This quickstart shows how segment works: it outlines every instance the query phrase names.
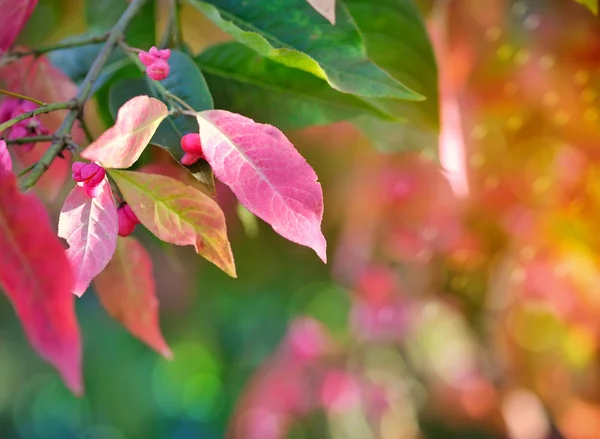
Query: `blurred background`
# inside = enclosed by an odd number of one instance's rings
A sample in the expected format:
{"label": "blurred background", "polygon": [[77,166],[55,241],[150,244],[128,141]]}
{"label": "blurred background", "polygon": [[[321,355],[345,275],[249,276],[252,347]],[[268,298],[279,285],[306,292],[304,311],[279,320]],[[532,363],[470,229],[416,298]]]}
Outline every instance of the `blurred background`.
{"label": "blurred background", "polygon": [[[0,295],[0,438],[89,439],[161,438],[310,439],[600,439],[600,239],[596,229],[600,218],[600,109],[599,105],[600,20],[575,0],[432,0],[419,2],[434,40],[439,71],[441,126],[438,162],[430,145],[406,140],[406,151],[381,153],[349,122],[286,133],[316,171],[325,190],[325,229],[330,263],[325,267],[310,250],[290,243],[238,209],[229,192],[219,185],[219,199],[228,216],[228,229],[239,277],[231,279],[187,248],[163,246],[141,227],[135,233],[152,253],[161,310],[161,326],[176,360],[168,362],[131,336],[106,314],[93,294],[87,294],[76,303],[84,338],[85,397],[76,399],[64,387],[55,372],[32,351],[8,302]],[[31,47],[85,31],[81,1],[41,0],[20,41]],[[196,51],[229,39],[192,9],[182,12],[185,38]],[[405,140],[405,131],[389,134]],[[418,90],[435,97],[437,90]]]}

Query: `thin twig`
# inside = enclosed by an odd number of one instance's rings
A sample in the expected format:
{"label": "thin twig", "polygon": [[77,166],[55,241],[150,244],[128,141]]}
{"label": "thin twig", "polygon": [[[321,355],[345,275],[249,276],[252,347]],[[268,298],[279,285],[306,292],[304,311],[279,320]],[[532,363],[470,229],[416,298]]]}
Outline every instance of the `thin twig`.
{"label": "thin twig", "polygon": [[[147,0],[132,0],[118,21],[108,34],[106,41],[95,60],[82,83],[78,93],[75,99],[77,106],[70,111],[55,134],[59,136],[70,133],[76,120],[79,118],[83,110],[84,105],[91,96],[94,84],[98,78],[104,65],[105,65],[119,41],[123,36],[126,29],[130,22],[139,11]],[[66,145],[64,139],[59,139],[53,142],[42,157],[28,175],[20,188],[25,191],[33,187]]]}
{"label": "thin twig", "polygon": [[80,124],[88,142],[88,143],[92,143],[94,138],[90,130],[88,125],[85,121],[83,117],[80,117],[79,120]]}
{"label": "thin twig", "polygon": [[31,111],[23,113],[20,115],[1,124],[0,125],[0,133],[22,121],[36,116],[42,114],[49,113],[55,111],[75,108],[77,104],[73,101],[69,101],[67,102],[63,102],[47,104],[40,107]]}
{"label": "thin twig", "polygon": [[50,135],[42,135],[40,136],[25,137],[14,139],[6,140],[7,145],[8,144],[16,144],[20,145],[24,144],[35,143],[41,142],[52,141],[54,140],[54,136]]}
{"label": "thin twig", "polygon": [[37,99],[21,94],[2,89],[0,89],[0,94],[1,94],[28,101],[35,103],[38,105],[42,106],[46,105],[46,103]]}
{"label": "thin twig", "polygon": [[29,50],[17,50],[9,52],[0,60],[0,67],[11,63],[18,60],[18,59],[32,55],[37,56],[50,52],[65,49],[100,43],[107,41],[109,35],[108,33],[103,35],[92,36],[88,38],[71,41],[66,41]]}
{"label": "thin twig", "polygon": [[36,163],[32,163],[21,171],[17,176],[18,177],[20,177],[28,173],[34,167]]}

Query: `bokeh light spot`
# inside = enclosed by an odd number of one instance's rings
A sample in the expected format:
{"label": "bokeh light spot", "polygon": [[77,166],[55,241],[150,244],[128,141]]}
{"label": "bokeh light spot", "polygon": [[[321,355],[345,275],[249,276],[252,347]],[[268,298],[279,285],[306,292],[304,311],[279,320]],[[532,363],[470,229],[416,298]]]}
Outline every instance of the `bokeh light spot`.
{"label": "bokeh light spot", "polygon": [[496,55],[499,60],[504,61],[508,60],[513,56],[515,49],[511,46],[507,44],[503,44],[505,45],[500,46],[496,52]]}
{"label": "bokeh light spot", "polygon": [[553,106],[557,104],[558,103],[559,97],[557,93],[550,91],[552,92],[548,92],[543,96],[542,101],[544,105],[549,106]]}
{"label": "bokeh light spot", "polygon": [[522,127],[524,122],[521,116],[510,116],[506,123],[506,129],[513,132],[518,130]]}
{"label": "bokeh light spot", "polygon": [[524,23],[524,27],[528,30],[532,31],[536,29],[540,26],[541,22],[541,18],[537,15],[533,14],[525,18]]}
{"label": "bokeh light spot", "polygon": [[522,248],[520,252],[520,256],[523,260],[528,261],[533,259],[536,253],[536,248],[530,245]]}
{"label": "bokeh light spot", "polygon": [[597,93],[594,89],[590,88],[584,90],[581,94],[581,98],[584,103],[592,104],[597,98]]}
{"label": "bokeh light spot", "polygon": [[183,407],[189,417],[201,421],[207,421],[212,419],[219,414],[223,402],[221,382],[215,374],[205,373],[198,373],[188,379],[183,390],[182,399]]}
{"label": "bokeh light spot", "polygon": [[507,322],[509,328],[513,338],[521,347],[532,352],[541,352],[550,350],[560,345],[564,334],[564,330],[563,325],[547,303],[538,301],[523,302],[521,306],[512,310]]}
{"label": "bokeh light spot", "polygon": [[497,41],[500,38],[501,34],[501,29],[497,27],[492,27],[486,31],[485,36],[488,41],[493,42]]}
{"label": "bokeh light spot", "polygon": [[533,188],[536,193],[541,193],[546,191],[550,188],[551,184],[551,180],[549,177],[545,176],[543,177],[538,178],[534,181]]}
{"label": "bokeh light spot", "polygon": [[521,49],[516,53],[515,58],[515,62],[519,65],[523,65],[530,61],[531,57],[531,54],[529,50],[525,49]]}
{"label": "bokeh light spot", "polygon": [[576,367],[585,367],[592,361],[597,345],[593,334],[583,328],[573,327],[568,333],[564,341],[563,350],[569,362]]}
{"label": "bokeh light spot", "polygon": [[600,111],[596,107],[593,107],[586,109],[583,116],[583,120],[587,123],[592,123],[597,121],[600,115]]}
{"label": "bokeh light spot", "polygon": [[537,29],[540,25],[542,21],[539,15],[531,14],[531,15],[527,17],[523,23],[523,24],[527,30],[533,30]]}
{"label": "bokeh light spot", "polygon": [[471,156],[469,160],[469,164],[474,168],[478,168],[482,167],[485,163],[485,156],[481,153],[476,153]]}
{"label": "bokeh light spot", "polygon": [[560,110],[555,114],[553,119],[555,124],[560,126],[564,125],[569,122],[571,115],[570,117],[569,113],[563,110]]}
{"label": "bokeh light spot", "polygon": [[550,55],[545,55],[540,58],[540,67],[543,69],[547,69],[545,70],[552,68],[556,63],[556,59],[554,56]]}
{"label": "bokeh light spot", "polygon": [[482,140],[488,133],[488,131],[486,127],[482,125],[477,125],[475,126],[474,126],[471,132],[471,135],[473,139],[478,140]]}
{"label": "bokeh light spot", "polygon": [[586,70],[580,70],[576,72],[574,76],[574,80],[576,84],[581,86],[586,84],[589,81],[590,77],[590,73]]}
{"label": "bokeh light spot", "polygon": [[519,16],[524,16],[527,12],[527,4],[522,1],[518,1],[513,4],[512,9],[513,13]]}

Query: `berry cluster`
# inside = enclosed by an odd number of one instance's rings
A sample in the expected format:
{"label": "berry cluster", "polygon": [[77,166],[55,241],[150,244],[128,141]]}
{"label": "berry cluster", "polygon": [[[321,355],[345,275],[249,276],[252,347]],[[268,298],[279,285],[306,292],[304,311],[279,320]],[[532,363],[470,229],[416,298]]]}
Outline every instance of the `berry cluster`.
{"label": "berry cluster", "polygon": [[159,81],[164,80],[169,75],[170,67],[167,61],[170,57],[171,53],[169,49],[159,50],[154,46],[150,48],[149,52],[141,51],[138,55],[138,57],[142,63],[146,66],[146,74],[152,79]]}

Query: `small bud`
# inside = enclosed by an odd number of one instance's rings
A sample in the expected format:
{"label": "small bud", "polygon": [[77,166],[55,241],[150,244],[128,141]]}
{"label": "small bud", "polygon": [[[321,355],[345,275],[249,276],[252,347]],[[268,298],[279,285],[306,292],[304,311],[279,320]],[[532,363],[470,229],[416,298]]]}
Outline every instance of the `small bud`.
{"label": "small bud", "polygon": [[184,152],[199,156],[202,158],[204,158],[200,137],[198,133],[188,133],[182,137],[181,142],[181,146]]}
{"label": "small bud", "polygon": [[151,56],[155,58],[159,58],[158,54],[159,52],[159,50],[154,46],[152,46],[148,51]]}
{"label": "small bud", "polygon": [[153,56],[147,52],[141,51],[142,52],[138,53],[138,57],[143,64],[147,67],[151,65],[156,61],[156,57]]}
{"label": "small bud", "polygon": [[124,237],[125,237],[131,234],[135,228],[136,225],[140,223],[137,217],[131,208],[128,204],[124,204],[119,208],[117,212],[118,216],[118,235]]}
{"label": "small bud", "polygon": [[203,157],[202,155],[187,153],[185,153],[181,159],[181,163],[184,165],[189,166],[195,163]]}
{"label": "small bud", "polygon": [[170,49],[161,49],[163,50],[158,50],[158,58],[159,58],[166,61],[170,58],[171,53]]}
{"label": "small bud", "polygon": [[169,75],[170,69],[169,65],[166,61],[161,59],[157,59],[151,65],[147,67],[146,71],[149,77],[154,80],[160,81],[165,79]]}
{"label": "small bud", "polygon": [[74,162],[72,165],[72,178],[81,186],[85,188],[87,194],[91,197],[96,197],[102,193],[102,187],[100,186],[106,175],[106,171],[100,166],[95,163],[90,163],[86,164],[81,162]]}

